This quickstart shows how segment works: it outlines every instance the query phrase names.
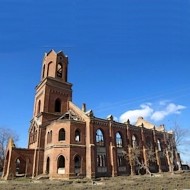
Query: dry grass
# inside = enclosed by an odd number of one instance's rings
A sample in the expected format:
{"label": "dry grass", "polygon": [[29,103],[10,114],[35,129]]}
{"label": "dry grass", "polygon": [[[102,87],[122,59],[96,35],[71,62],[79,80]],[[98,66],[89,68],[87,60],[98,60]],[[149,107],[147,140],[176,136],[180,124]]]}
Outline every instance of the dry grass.
{"label": "dry grass", "polygon": [[123,176],[111,178],[103,178],[94,180],[94,181],[86,179],[61,181],[59,180],[34,180],[26,178],[19,178],[14,180],[6,181],[0,180],[0,189],[3,190],[60,190],[73,190],[77,189],[82,190],[99,190],[103,189],[108,190],[161,190],[174,190],[190,189],[190,172],[185,174],[163,174],[156,176],[152,177],[148,176],[133,176],[135,177],[127,176]]}

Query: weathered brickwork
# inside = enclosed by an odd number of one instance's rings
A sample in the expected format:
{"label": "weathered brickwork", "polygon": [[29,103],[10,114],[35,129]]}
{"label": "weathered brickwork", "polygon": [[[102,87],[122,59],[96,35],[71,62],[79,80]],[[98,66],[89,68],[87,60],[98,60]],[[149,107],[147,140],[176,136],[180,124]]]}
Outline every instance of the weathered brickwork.
{"label": "weathered brickwork", "polygon": [[164,126],[156,127],[140,117],[135,125],[130,124],[130,120],[125,123],[116,122],[111,115],[106,119],[95,117],[92,110],[86,110],[85,103],[80,110],[72,101],[72,84],[67,81],[68,63],[68,58],[61,52],[56,53],[53,49],[50,52],[45,54],[42,65],[41,81],[36,88],[33,116],[29,130],[28,145],[27,149],[16,148],[12,140],[10,140],[7,150],[3,176],[6,180],[16,176],[22,175],[35,177],[42,174],[47,175],[51,178],[67,178],[86,177],[91,178],[105,176],[129,175],[136,172],[136,168],[130,164],[128,160],[124,158],[123,152],[129,152],[131,147],[136,143],[141,150],[140,160],[145,164],[147,161],[146,151],[148,146],[152,146],[156,156],[156,161],[152,164],[150,168],[152,172],[169,171],[169,162],[166,154],[162,154],[165,150],[167,143],[166,136],[173,135],[166,132]]}

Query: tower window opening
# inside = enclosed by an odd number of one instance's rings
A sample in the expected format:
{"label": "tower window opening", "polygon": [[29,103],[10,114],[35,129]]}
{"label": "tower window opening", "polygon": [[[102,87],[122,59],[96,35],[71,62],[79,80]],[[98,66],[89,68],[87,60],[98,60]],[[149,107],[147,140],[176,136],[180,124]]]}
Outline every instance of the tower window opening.
{"label": "tower window opening", "polygon": [[50,62],[48,63],[47,72],[47,78],[50,74],[50,66],[52,62]]}
{"label": "tower window opening", "polygon": [[42,76],[42,80],[44,78],[45,74],[45,64],[43,67]]}
{"label": "tower window opening", "polygon": [[38,103],[37,114],[39,114],[41,110],[41,101],[39,99]]}
{"label": "tower window opening", "polygon": [[55,112],[61,112],[61,103],[60,99],[56,99],[55,102]]}
{"label": "tower window opening", "polygon": [[62,78],[62,75],[63,67],[61,63],[58,63],[57,68],[57,77]]}

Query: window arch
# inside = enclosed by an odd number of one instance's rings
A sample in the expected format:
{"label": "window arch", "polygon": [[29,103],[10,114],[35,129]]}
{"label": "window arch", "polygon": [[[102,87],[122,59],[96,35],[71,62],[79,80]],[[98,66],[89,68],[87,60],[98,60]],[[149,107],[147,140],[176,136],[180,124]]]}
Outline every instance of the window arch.
{"label": "window arch", "polygon": [[58,97],[55,101],[55,112],[61,112],[61,101]]}
{"label": "window arch", "polygon": [[99,146],[104,146],[104,136],[102,130],[98,129],[96,132],[96,145]]}
{"label": "window arch", "polygon": [[63,128],[62,127],[59,131],[59,141],[65,140],[65,129]]}
{"label": "window arch", "polygon": [[64,156],[60,155],[57,161],[57,166],[58,174],[64,174],[65,172],[65,160]]}
{"label": "window arch", "polygon": [[62,75],[63,67],[62,63],[58,63],[57,68],[57,77],[62,78]]}
{"label": "window arch", "polygon": [[80,142],[80,131],[77,129],[75,132],[75,140],[76,142]]}
{"label": "window arch", "polygon": [[118,147],[122,147],[123,146],[121,134],[118,132],[116,134],[116,146]]}

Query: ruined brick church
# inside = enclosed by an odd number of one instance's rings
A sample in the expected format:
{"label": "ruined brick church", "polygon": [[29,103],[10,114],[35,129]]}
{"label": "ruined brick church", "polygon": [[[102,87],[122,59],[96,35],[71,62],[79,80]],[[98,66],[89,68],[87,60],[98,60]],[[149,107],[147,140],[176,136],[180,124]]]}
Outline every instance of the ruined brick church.
{"label": "ruined brick church", "polygon": [[172,134],[165,131],[164,125],[158,127],[139,117],[135,125],[130,124],[129,120],[125,123],[115,122],[113,116],[109,115],[106,119],[96,117],[92,110],[86,110],[86,106],[84,103],[79,109],[72,101],[72,84],[68,82],[68,57],[61,51],[57,53],[53,49],[48,53],[45,53],[42,64],[42,68],[41,79],[39,83],[36,87],[33,116],[29,130],[28,143],[28,148],[19,148],[15,146],[13,140],[10,139],[7,147],[3,173],[3,179],[9,179],[22,174],[29,177],[35,177],[42,174],[49,176],[49,178],[60,178],[64,179],[80,177],[95,178],[95,177],[108,176],[129,175],[135,172],[135,168],[131,166],[129,161],[124,157],[123,152],[128,152],[135,144],[139,146],[141,150],[141,161],[147,163],[148,161],[146,151],[151,145],[155,154],[156,161],[148,164],[152,172],[160,172],[169,171],[170,163],[167,154],[163,154],[167,145],[167,136]]}

